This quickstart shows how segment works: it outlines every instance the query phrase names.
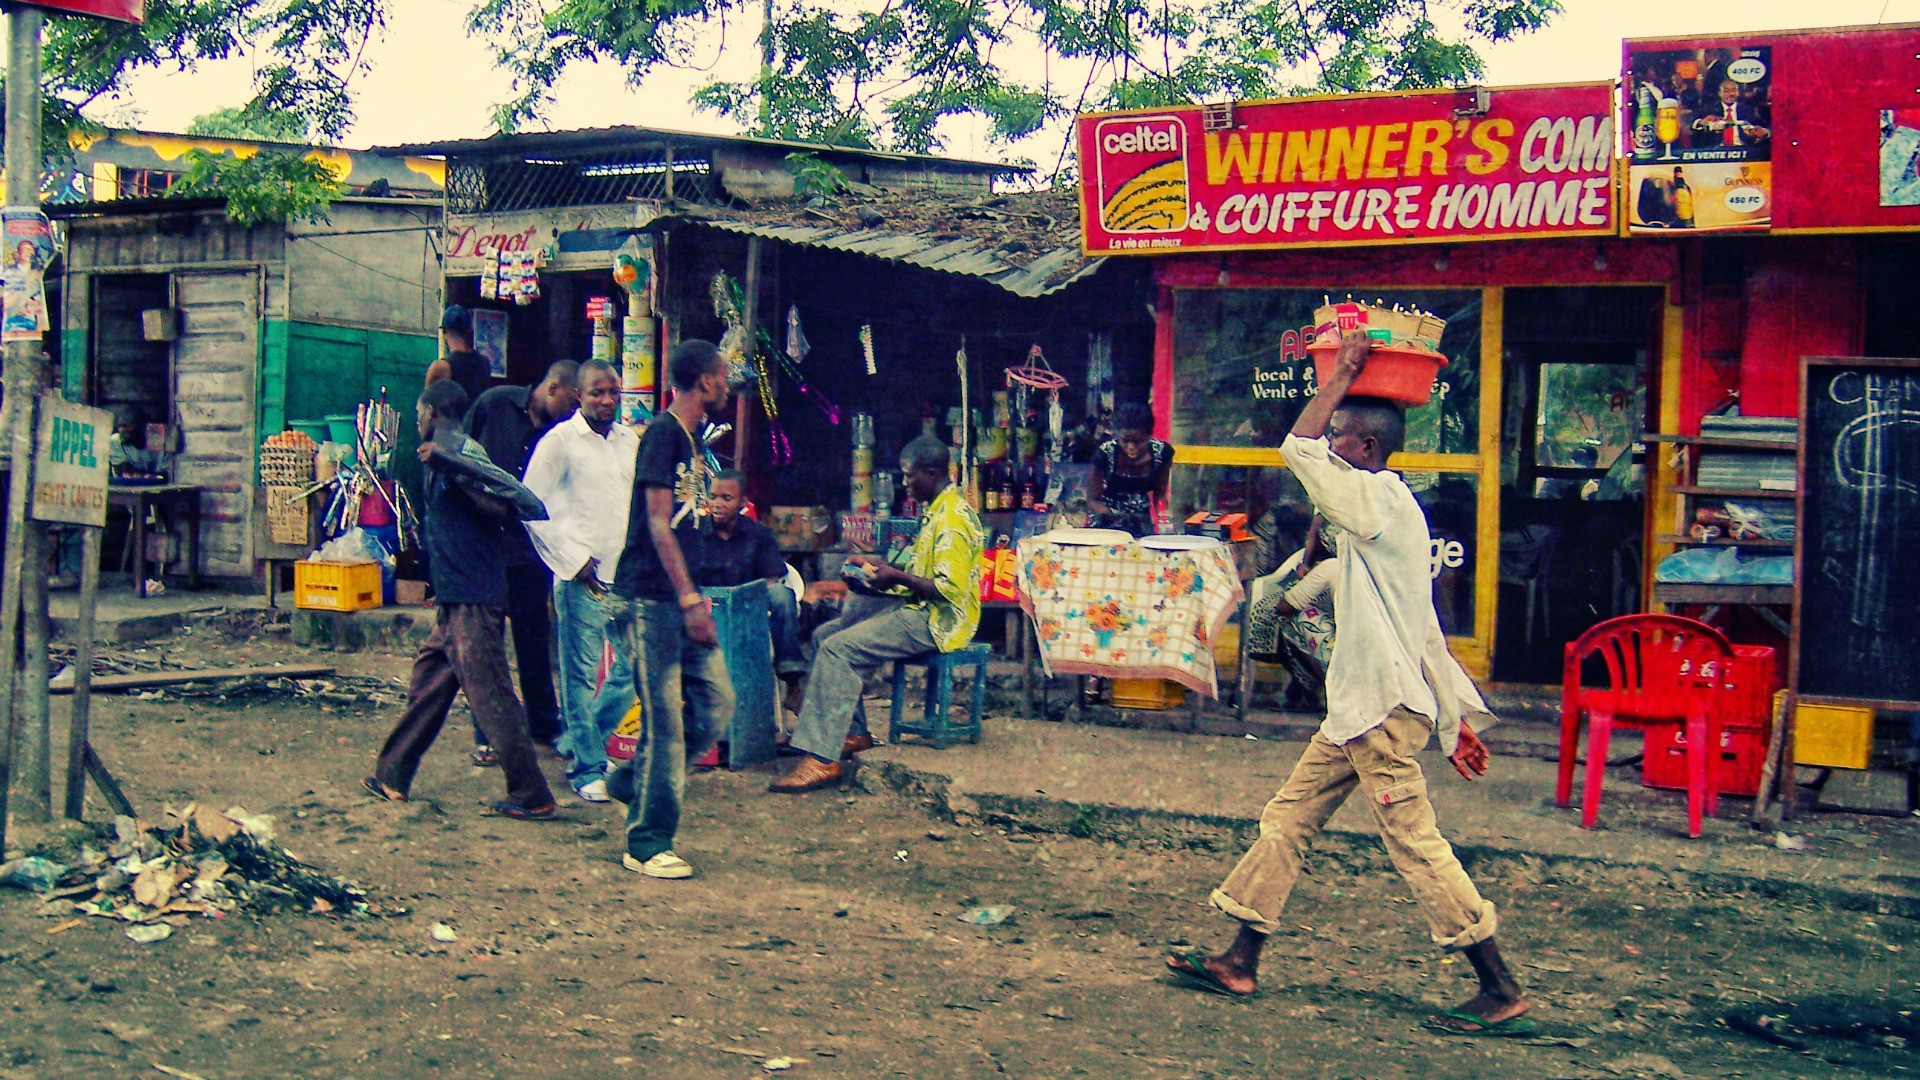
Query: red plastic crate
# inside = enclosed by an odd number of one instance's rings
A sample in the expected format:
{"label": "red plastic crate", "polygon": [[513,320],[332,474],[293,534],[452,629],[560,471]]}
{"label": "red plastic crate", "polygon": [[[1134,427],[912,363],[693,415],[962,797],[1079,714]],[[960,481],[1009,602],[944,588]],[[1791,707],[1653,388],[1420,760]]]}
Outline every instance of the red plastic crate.
{"label": "red plastic crate", "polygon": [[[1721,793],[1751,797],[1756,793],[1765,760],[1768,728],[1728,727],[1722,729],[1722,749],[1716,776]],[[1685,790],[1687,785],[1684,729],[1676,725],[1664,725],[1646,730],[1642,785],[1653,788]]]}
{"label": "red plastic crate", "polygon": [[[1722,746],[1716,776],[1722,793],[1752,797],[1757,791],[1770,735],[1773,696],[1781,681],[1776,650],[1771,647],[1736,645],[1722,717]],[[1684,791],[1687,785],[1684,729],[1674,724],[1647,729],[1643,762],[1643,786]]]}

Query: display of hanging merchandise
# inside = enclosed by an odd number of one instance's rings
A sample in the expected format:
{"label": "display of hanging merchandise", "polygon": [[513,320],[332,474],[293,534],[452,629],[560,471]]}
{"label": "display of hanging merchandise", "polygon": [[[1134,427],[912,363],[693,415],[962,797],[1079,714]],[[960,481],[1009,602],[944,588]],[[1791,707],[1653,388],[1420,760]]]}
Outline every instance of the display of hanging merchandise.
{"label": "display of hanging merchandise", "polygon": [[785,354],[794,364],[801,364],[811,350],[811,346],[801,326],[800,315],[797,305],[790,305],[787,317]]}
{"label": "display of hanging merchandise", "polygon": [[618,355],[618,341],[612,328],[616,310],[610,297],[596,296],[588,299],[586,306],[586,315],[591,325],[591,333],[589,357],[593,362],[613,363]]}
{"label": "display of hanging merchandise", "polygon": [[[1007,384],[1021,395],[1018,411],[1024,416],[1029,410],[1025,399],[1030,391],[1039,391],[1048,394],[1048,418],[1047,423],[1048,457],[1057,461],[1063,452],[1064,434],[1064,411],[1060,401],[1060,392],[1068,386],[1067,380],[1052,369],[1038,344],[1030,346],[1026,365],[1007,369]],[[1110,345],[1107,349],[1107,375],[1110,379]],[[1090,338],[1090,345],[1105,341],[1104,337]]]}
{"label": "display of hanging merchandise", "polygon": [[1115,406],[1113,386],[1112,350],[1110,334],[1090,334],[1088,341],[1088,369],[1086,395],[1086,416],[1106,416],[1111,414]]}
{"label": "display of hanging merchandise", "polygon": [[877,376],[877,364],[874,350],[873,331],[871,325],[862,324],[858,332],[858,337],[862,352],[866,373],[870,376]]}

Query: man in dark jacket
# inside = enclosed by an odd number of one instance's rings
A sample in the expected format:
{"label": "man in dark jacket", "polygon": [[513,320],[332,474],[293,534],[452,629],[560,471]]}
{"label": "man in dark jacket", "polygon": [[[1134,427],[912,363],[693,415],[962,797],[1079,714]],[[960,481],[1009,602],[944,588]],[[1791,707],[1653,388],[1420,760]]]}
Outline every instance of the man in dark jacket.
{"label": "man in dark jacket", "polygon": [[492,805],[495,813],[519,819],[553,818],[558,808],[534,755],[525,714],[508,678],[502,625],[508,592],[502,552],[506,529],[521,532],[516,518],[544,518],[545,512],[538,499],[487,460],[484,450],[463,432],[460,420],[468,405],[464,390],[450,379],[427,385],[418,403],[421,460],[425,465],[426,518],[424,531],[437,605],[435,629],[417,656],[412,672],[407,709],[386,741],[373,772],[363,783],[371,794],[392,801],[406,801],[420,761],[439,734],[456,692],[465,692],[476,723],[497,750],[507,780],[508,798]]}
{"label": "man in dark jacket", "polygon": [[[506,609],[531,735],[536,743],[553,745],[562,729],[551,664],[551,573],[538,556],[524,528],[507,529],[504,550],[508,595]],[[496,465],[522,482],[535,445],[548,430],[569,418],[577,407],[577,363],[562,360],[552,365],[541,382],[530,388],[510,386],[491,388],[474,400],[465,418],[466,430]],[[476,727],[475,764],[493,765],[494,755]]]}

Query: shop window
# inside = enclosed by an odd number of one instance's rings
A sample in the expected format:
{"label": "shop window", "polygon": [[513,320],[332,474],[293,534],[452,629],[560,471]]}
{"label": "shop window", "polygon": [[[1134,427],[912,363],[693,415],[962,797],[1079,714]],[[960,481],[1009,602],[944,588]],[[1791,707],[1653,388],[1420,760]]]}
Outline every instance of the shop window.
{"label": "shop window", "polygon": [[1571,485],[1586,499],[1626,498],[1634,484],[1632,453],[1645,415],[1645,382],[1637,365],[1578,363],[1541,363],[1533,462],[1536,467],[1570,471],[1535,480],[1535,498],[1567,497],[1561,489]]}
{"label": "shop window", "polygon": [[[1276,447],[1315,392],[1314,363],[1307,350],[1315,313],[1332,295],[1320,289],[1218,289],[1176,291],[1174,307],[1174,381],[1170,434],[1176,444],[1224,447]],[[1449,323],[1440,348],[1449,360],[1430,403],[1409,413],[1408,452],[1478,453],[1479,424],[1478,391],[1482,294],[1476,290],[1364,290],[1364,299],[1390,308],[1397,304],[1432,312]]]}
{"label": "shop window", "polygon": [[[1200,510],[1247,513],[1255,543],[1235,549],[1244,575],[1250,578],[1271,573],[1302,544],[1313,512],[1311,503],[1297,479],[1284,468],[1176,466],[1172,486],[1172,500],[1177,519]],[[1403,474],[1428,520],[1435,608],[1444,632],[1457,638],[1474,636],[1479,476],[1469,473],[1412,472]]]}

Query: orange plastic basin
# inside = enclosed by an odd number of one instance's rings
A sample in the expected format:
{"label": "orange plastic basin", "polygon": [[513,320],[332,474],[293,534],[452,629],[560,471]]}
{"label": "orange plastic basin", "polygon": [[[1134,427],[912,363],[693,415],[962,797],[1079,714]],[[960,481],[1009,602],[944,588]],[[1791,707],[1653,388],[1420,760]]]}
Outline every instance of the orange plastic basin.
{"label": "orange plastic basin", "polygon": [[[1423,405],[1429,400],[1438,373],[1448,362],[1441,354],[1403,347],[1376,345],[1371,349],[1365,366],[1349,391],[1350,395],[1380,397],[1411,406]],[[1322,385],[1331,377],[1338,349],[1337,344],[1311,346],[1308,351],[1314,358],[1317,379]]]}

